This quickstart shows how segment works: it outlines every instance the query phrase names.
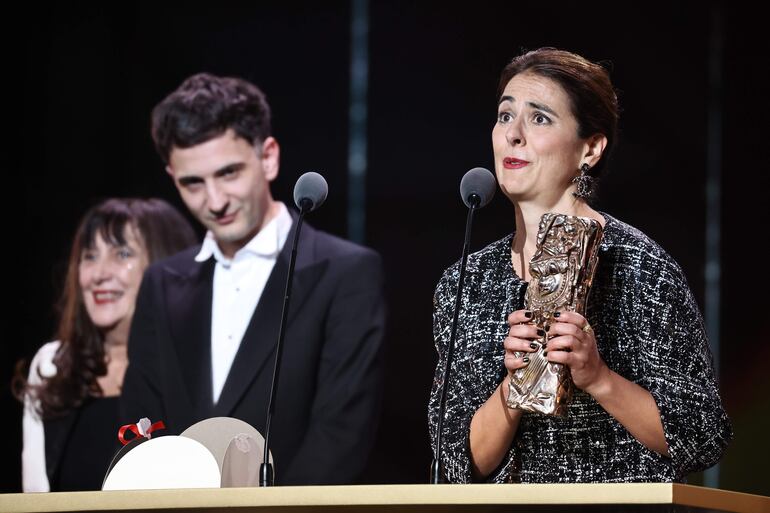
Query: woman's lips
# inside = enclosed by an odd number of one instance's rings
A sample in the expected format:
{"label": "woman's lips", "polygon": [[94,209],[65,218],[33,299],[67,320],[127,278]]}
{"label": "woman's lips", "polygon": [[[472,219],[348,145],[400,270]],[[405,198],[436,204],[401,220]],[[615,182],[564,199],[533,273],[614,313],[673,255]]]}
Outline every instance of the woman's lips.
{"label": "woman's lips", "polygon": [[97,290],[92,292],[94,301],[98,305],[100,305],[114,302],[118,300],[124,295],[122,291]]}
{"label": "woman's lips", "polygon": [[503,167],[506,169],[520,169],[528,165],[530,163],[527,161],[515,158],[509,158],[511,157],[503,159]]}

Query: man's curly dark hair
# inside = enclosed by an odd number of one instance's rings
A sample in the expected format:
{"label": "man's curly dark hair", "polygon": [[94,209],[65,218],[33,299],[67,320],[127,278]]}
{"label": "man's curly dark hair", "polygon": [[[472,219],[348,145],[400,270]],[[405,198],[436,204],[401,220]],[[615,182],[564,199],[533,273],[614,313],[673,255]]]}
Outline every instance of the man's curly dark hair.
{"label": "man's curly dark hair", "polygon": [[243,79],[231,77],[220,77],[206,73],[199,73],[188,78],[173,92],[157,105],[152,111],[152,135],[157,151],[164,162],[168,163],[173,147],[188,148],[222,135],[231,128],[236,135],[256,145],[271,135],[271,112],[263,92],[254,85]]}

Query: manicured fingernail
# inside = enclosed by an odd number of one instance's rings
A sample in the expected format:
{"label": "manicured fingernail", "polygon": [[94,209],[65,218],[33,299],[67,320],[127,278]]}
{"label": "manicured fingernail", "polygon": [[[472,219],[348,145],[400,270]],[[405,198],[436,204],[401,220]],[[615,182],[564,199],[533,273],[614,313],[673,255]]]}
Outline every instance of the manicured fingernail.
{"label": "manicured fingernail", "polygon": [[553,315],[554,319],[555,318],[561,317],[560,316],[561,313],[557,311]]}
{"label": "manicured fingernail", "polygon": [[544,351],[543,354],[544,357],[547,357],[548,352],[546,351]]}
{"label": "manicured fingernail", "polygon": [[530,348],[534,350],[538,349],[538,344],[534,342],[531,342],[530,344]]}
{"label": "manicured fingernail", "polygon": [[533,316],[532,312],[530,311],[525,311],[524,313],[525,317],[530,318]]}
{"label": "manicured fingernail", "polygon": [[538,329],[537,331],[537,335],[540,336],[544,336],[545,334],[545,333],[542,329]]}
{"label": "manicured fingernail", "polygon": [[545,332],[548,332],[550,329],[550,325],[547,325],[545,328]]}
{"label": "manicured fingernail", "polygon": [[524,363],[526,364],[530,362],[530,361],[529,357],[524,357],[523,360]]}

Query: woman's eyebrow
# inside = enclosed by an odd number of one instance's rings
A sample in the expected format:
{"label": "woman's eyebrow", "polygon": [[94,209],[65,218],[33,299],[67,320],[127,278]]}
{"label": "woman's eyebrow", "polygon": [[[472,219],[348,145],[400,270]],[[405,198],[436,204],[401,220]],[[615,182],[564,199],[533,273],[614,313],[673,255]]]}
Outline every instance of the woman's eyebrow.
{"label": "woman's eyebrow", "polygon": [[[529,101],[531,102],[526,102],[528,106],[535,109],[544,111],[558,118],[559,116],[555,111],[546,105],[539,103]],[[498,102],[498,106],[506,101],[511,103],[515,102],[515,98],[512,96],[502,96]]]}

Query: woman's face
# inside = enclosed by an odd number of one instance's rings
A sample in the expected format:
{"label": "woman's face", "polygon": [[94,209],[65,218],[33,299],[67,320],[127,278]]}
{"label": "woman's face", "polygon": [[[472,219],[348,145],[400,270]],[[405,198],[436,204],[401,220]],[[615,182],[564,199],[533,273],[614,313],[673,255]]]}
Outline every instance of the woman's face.
{"label": "woman's face", "polygon": [[100,330],[109,330],[118,326],[129,327],[134,312],[135,302],[144,271],[149,261],[147,253],[136,229],[128,225],[124,232],[125,245],[116,246],[105,241],[101,234],[97,233],[92,247],[84,249],[81,255],[79,266],[79,281],[85,306],[91,320]]}
{"label": "woman's face", "polygon": [[571,111],[569,98],[561,86],[553,80],[527,72],[514,76],[506,86],[500,99],[496,123],[492,133],[496,175],[503,192],[512,200],[538,200],[553,205],[570,190],[572,178],[579,174],[579,169],[588,150],[588,143],[578,137],[578,123]]}

